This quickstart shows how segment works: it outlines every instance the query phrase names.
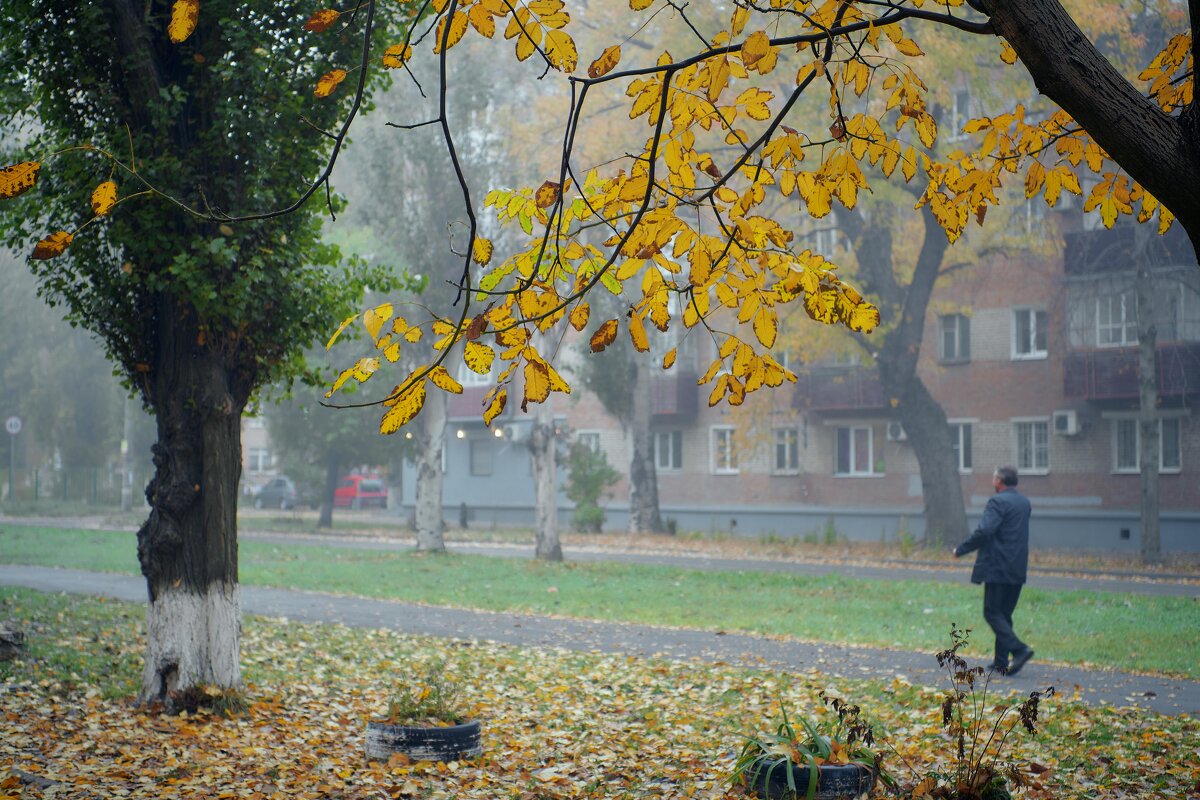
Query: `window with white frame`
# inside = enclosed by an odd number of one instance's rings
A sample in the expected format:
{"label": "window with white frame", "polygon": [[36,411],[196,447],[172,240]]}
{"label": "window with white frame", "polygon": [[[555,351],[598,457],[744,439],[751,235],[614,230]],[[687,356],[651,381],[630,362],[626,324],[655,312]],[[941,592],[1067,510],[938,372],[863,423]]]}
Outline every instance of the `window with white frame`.
{"label": "window with white frame", "polygon": [[1043,309],[1029,308],[1017,308],[1012,311],[1013,332],[1012,351],[1014,359],[1045,358],[1047,354],[1047,326],[1046,313]]}
{"label": "window with white frame", "polygon": [[486,374],[477,373],[464,362],[458,365],[457,381],[464,387],[490,386],[494,381],[494,367]]}
{"label": "window with white frame", "polygon": [[967,138],[967,134],[963,133],[962,129],[971,120],[970,107],[971,94],[966,88],[955,91],[951,102],[948,131],[944,134],[946,141],[951,142],[960,141]]}
{"label": "window with white frame", "polygon": [[[1114,471],[1118,473],[1140,473],[1140,429],[1136,416],[1112,419]],[[1171,417],[1158,420],[1159,446],[1159,472],[1177,472],[1181,470],[1181,437],[1182,425],[1179,417]]]}
{"label": "window with white frame", "polygon": [[970,319],[961,313],[938,316],[938,357],[940,361],[946,363],[965,362],[970,360]]}
{"label": "window with white frame", "polygon": [[269,449],[264,447],[249,447],[247,450],[246,461],[246,468],[248,473],[262,473],[270,470],[272,463],[272,457]]}
{"label": "window with white frame", "polygon": [[1048,206],[1039,195],[1026,200],[1024,205],[1023,216],[1025,232],[1028,237],[1040,237],[1046,233],[1046,226]]}
{"label": "window with white frame", "polygon": [[776,474],[797,474],[799,470],[799,431],[796,427],[774,428],[774,437],[772,471]]}
{"label": "window with white frame", "polygon": [[959,472],[968,473],[973,470],[973,456],[972,423],[966,422],[951,422],[950,426],[951,442]]}
{"label": "window with white frame", "polygon": [[469,450],[470,474],[474,476],[489,476],[493,474],[493,442],[491,438],[484,438],[473,438],[469,440]]}
{"label": "window with white frame", "polygon": [[583,446],[596,453],[600,452],[601,448],[601,437],[599,431],[580,430],[575,432],[574,436],[575,442]]}
{"label": "window with white frame", "polygon": [[834,428],[835,456],[834,475],[874,475],[873,430],[870,426],[838,427]]}
{"label": "window with white frame", "polygon": [[1049,471],[1049,420],[1020,420],[1013,423],[1015,443],[1016,465],[1020,472],[1029,473],[1044,474]]}
{"label": "window with white frame", "polygon": [[734,428],[730,426],[713,426],[711,430],[710,442],[711,450],[711,469],[713,474],[735,474],[739,471],[737,455],[734,440]]}
{"label": "window with white frame", "polygon": [[655,432],[653,439],[653,445],[656,470],[665,472],[678,471],[682,469],[682,431],[674,430]]}
{"label": "window with white frame", "polygon": [[1097,298],[1096,324],[1097,328],[1097,345],[1103,347],[1114,347],[1134,344],[1137,340],[1136,294],[1132,290]]}

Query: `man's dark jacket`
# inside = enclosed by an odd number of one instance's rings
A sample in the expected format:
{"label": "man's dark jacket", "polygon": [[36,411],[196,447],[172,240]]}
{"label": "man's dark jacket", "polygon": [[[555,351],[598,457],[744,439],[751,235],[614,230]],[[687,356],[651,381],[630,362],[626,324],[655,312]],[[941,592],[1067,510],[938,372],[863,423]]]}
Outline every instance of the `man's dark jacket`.
{"label": "man's dark jacket", "polygon": [[971,578],[972,583],[993,583],[1024,584],[1026,579],[1031,508],[1028,499],[1010,487],[994,495],[988,502],[979,524],[973,534],[956,549],[958,556],[978,550]]}

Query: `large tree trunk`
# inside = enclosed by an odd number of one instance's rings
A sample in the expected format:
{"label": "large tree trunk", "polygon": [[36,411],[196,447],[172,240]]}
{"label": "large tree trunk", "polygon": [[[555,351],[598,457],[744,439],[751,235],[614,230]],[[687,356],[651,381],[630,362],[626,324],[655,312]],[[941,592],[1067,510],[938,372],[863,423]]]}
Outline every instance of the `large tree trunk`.
{"label": "large tree trunk", "polygon": [[238,486],[241,470],[240,419],[253,379],[232,369],[218,353],[203,344],[193,313],[164,297],[158,303],[161,331],[145,394],[157,418],[158,441],[152,449],[156,471],[145,492],[152,511],[138,533],[138,557],[148,586],[147,649],[140,701],[161,700],[173,707],[182,692],[201,685],[232,689],[242,685],[239,660],[241,621],[239,600],[236,525]]}
{"label": "large tree trunk", "polygon": [[544,402],[539,408],[534,420],[528,444],[533,472],[535,493],[535,556],[538,560],[551,561],[562,561],[563,557],[558,528],[557,509],[558,503],[555,429],[552,412]]}
{"label": "large tree trunk", "polygon": [[431,393],[418,420],[416,465],[415,512],[417,547],[419,551],[445,552],[443,505],[443,493],[444,475],[442,467],[447,418],[446,395],[441,391]]}
{"label": "large tree trunk", "polygon": [[332,455],[327,458],[325,483],[321,498],[319,516],[317,528],[332,528],[334,499],[341,468],[340,459]]}
{"label": "large tree trunk", "polygon": [[924,236],[910,282],[904,287],[896,281],[891,230],[887,225],[865,219],[861,213],[846,214],[847,229],[854,241],[865,286],[878,296],[889,318],[895,320],[895,327],[888,332],[876,357],[883,394],[897,413],[917,458],[921,477],[925,523],[924,544],[932,547],[961,537],[968,529],[963,491],[945,412],[922,381],[917,371],[929,301],[943,264],[948,241],[927,207],[923,208]]}
{"label": "large tree trunk", "polygon": [[1142,225],[1136,229],[1134,255],[1137,271],[1136,285],[1138,338],[1139,432],[1139,459],[1141,490],[1141,519],[1142,523],[1141,556],[1144,564],[1158,564],[1161,559],[1159,492],[1159,470],[1160,452],[1156,357],[1156,339],[1155,288],[1150,270],[1149,239],[1153,234]]}
{"label": "large tree trunk", "polygon": [[629,533],[661,533],[664,529],[660,514],[651,426],[651,411],[649,399],[650,370],[648,359],[639,355],[634,357],[636,378],[632,391],[631,419],[629,426],[632,448],[629,479],[630,491],[630,508]]}

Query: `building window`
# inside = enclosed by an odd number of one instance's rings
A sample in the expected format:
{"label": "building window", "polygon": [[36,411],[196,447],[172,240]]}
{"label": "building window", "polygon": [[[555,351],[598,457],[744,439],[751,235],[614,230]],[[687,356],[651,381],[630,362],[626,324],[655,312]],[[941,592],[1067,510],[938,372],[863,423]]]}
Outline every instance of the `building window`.
{"label": "building window", "polygon": [[494,381],[494,367],[486,374],[480,374],[471,369],[465,362],[459,364],[457,378],[458,382],[464,387],[490,386]]}
{"label": "building window", "polygon": [[1044,474],[1049,471],[1049,421],[1044,420],[1014,422],[1016,464],[1020,472]]}
{"label": "building window", "polygon": [[682,430],[655,432],[653,439],[654,456],[656,470],[666,472],[682,470]]}
{"label": "building window", "polygon": [[799,470],[799,432],[797,428],[775,428],[774,433],[773,470],[774,474],[797,474]]}
{"label": "building window", "polygon": [[951,423],[950,428],[952,448],[955,454],[955,459],[958,469],[962,473],[970,473],[973,469],[972,423]]}
{"label": "building window", "polygon": [[270,470],[272,465],[272,457],[269,449],[264,447],[251,447],[247,449],[246,466],[247,472],[253,474],[266,472]]}
{"label": "building window", "polygon": [[941,362],[965,362],[970,360],[970,331],[969,318],[961,314],[952,314],[938,317],[938,357]]}
{"label": "building window", "polygon": [[[1140,473],[1140,431],[1137,418],[1130,417],[1113,420],[1113,437],[1114,471],[1120,473]],[[1178,417],[1159,419],[1159,472],[1177,472],[1181,470],[1181,432],[1182,426]]]}
{"label": "building window", "polygon": [[1097,344],[1102,347],[1112,347],[1130,345],[1137,342],[1136,297],[1132,290],[1121,293],[1098,298],[1096,319],[1097,329]]}
{"label": "building window", "polygon": [[1013,359],[1034,358],[1045,358],[1047,354],[1046,312],[1040,309],[1026,308],[1013,309]]}
{"label": "building window", "polygon": [[873,438],[873,429],[869,427],[836,427],[835,432],[835,475],[867,475],[874,474]]}
{"label": "building window", "polygon": [[971,96],[969,90],[961,89],[954,92],[951,104],[948,130],[945,135],[946,142],[954,142],[964,140],[968,136],[962,130],[971,119],[970,110],[970,104]]}
{"label": "building window", "polygon": [[595,453],[601,452],[601,437],[599,431],[577,431],[574,438],[577,443],[582,445]]}
{"label": "building window", "polygon": [[471,438],[469,442],[469,450],[470,472],[471,476],[489,476],[493,474],[493,447],[492,440],[487,438]]}
{"label": "building window", "polygon": [[246,429],[263,429],[266,427],[265,418],[259,415],[249,416],[245,417],[246,423]]}
{"label": "building window", "polygon": [[739,470],[737,455],[734,442],[734,428],[730,426],[716,426],[711,429],[711,469],[713,474],[737,474]]}

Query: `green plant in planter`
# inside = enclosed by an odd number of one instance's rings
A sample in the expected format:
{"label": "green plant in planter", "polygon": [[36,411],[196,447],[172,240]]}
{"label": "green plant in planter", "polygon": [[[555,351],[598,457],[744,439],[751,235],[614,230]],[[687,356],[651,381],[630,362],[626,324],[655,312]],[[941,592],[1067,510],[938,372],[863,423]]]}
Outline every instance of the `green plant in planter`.
{"label": "green plant in planter", "polygon": [[978,666],[972,667],[958,654],[969,639],[970,630],[951,625],[952,647],[937,654],[938,665],[947,671],[951,686],[941,705],[942,722],[955,744],[951,768],[947,771],[930,770],[917,774],[918,782],[903,795],[910,800],[1011,800],[1009,784],[1020,786],[1024,779],[1017,764],[1002,757],[1009,738],[1019,726],[1031,734],[1036,732],[1041,700],[1054,694],[1054,687],[1030,692],[1028,698],[1016,705],[996,704],[988,698],[992,672]]}
{"label": "green plant in planter", "polygon": [[379,721],[394,725],[421,725],[433,727],[459,724],[466,718],[460,707],[459,686],[447,677],[445,661],[436,661],[425,667],[417,681],[411,684],[398,686],[388,700],[387,715]]}
{"label": "green plant in planter", "polygon": [[[821,692],[821,699],[832,711],[824,721],[789,714],[780,700],[780,720],[774,734],[748,736],[728,779],[731,785],[740,786],[770,798],[856,797],[868,790],[877,778],[890,788],[896,788],[896,781],[882,766],[882,756],[876,749],[872,726],[862,719],[860,707]],[[798,780],[807,780],[802,787]]]}

